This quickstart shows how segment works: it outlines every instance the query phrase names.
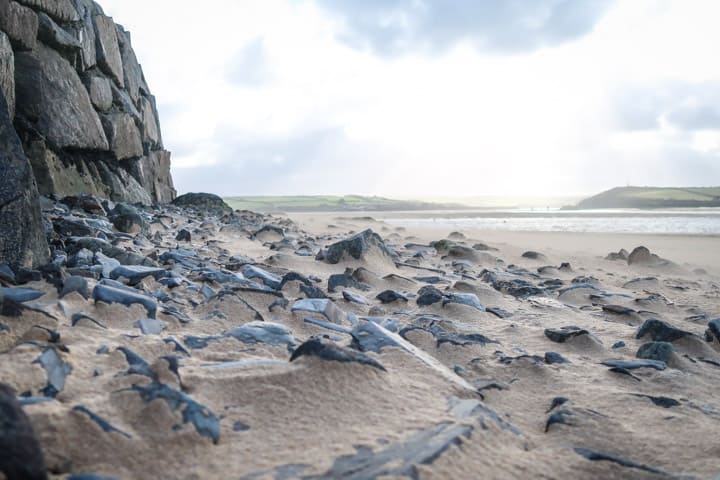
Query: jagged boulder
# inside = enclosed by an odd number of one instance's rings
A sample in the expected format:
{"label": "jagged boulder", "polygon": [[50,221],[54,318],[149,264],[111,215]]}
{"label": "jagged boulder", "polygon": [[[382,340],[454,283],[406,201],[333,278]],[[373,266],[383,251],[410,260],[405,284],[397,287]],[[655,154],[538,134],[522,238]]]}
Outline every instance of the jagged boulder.
{"label": "jagged boulder", "polygon": [[16,88],[16,115],[39,133],[54,147],[58,149],[64,148],[107,151],[109,146],[99,118],[92,105],[87,91],[70,63],[54,50],[42,44],[38,44],[37,48],[31,52],[16,52],[15,72]]}
{"label": "jagged boulder", "polygon": [[14,1],[10,0],[0,0],[0,30],[4,31],[8,36],[17,50],[31,50],[36,47],[38,31],[38,18],[36,14],[32,9],[25,7]]}
{"label": "jagged boulder", "polygon": [[222,198],[217,195],[208,193],[187,193],[176,198],[173,202],[173,204],[183,207],[191,207],[203,210],[231,210],[231,207],[224,202]]}
{"label": "jagged boulder", "polygon": [[49,251],[42,221],[37,190],[30,165],[25,155],[20,141],[9,117],[4,96],[0,92],[0,146],[0,176],[3,180],[0,184],[0,262],[6,262],[11,265],[31,267],[46,263],[49,258]]}
{"label": "jagged boulder", "polygon": [[8,37],[2,32],[0,32],[0,92],[6,100],[6,105],[11,121],[14,117],[15,107],[15,92],[14,69],[14,54]]}

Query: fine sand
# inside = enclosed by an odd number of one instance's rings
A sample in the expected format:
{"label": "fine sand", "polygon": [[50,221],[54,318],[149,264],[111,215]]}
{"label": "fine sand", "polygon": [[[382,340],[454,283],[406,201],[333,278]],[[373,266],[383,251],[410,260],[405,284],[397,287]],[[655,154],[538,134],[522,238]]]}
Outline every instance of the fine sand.
{"label": "fine sand", "polygon": [[[614,235],[464,231],[451,236],[452,243],[467,248],[449,252],[428,247],[429,242],[450,237],[450,230],[401,228],[358,215],[301,214],[260,218],[255,225],[229,224],[173,210],[156,214],[169,229],[153,224],[156,242],[133,246],[140,254],[163,253],[178,246],[174,235],[180,227],[192,231],[192,241],[179,246],[194,250],[194,267],[158,262],[183,277],[182,285],[170,288],[149,276],[135,287],[162,304],[157,316],[165,328],[160,334],[143,334],[134,323],[149,316],[144,307],[93,302],[74,292],[62,298],[44,280],[24,285],[47,293],[28,304],[53,315],[27,311],[18,316],[0,316],[0,381],[37,400],[24,406],[43,447],[47,466],[55,479],[82,472],[119,478],[246,479],[341,478],[501,479],[520,478],[716,478],[720,473],[720,344],[706,332],[710,320],[720,317],[720,238],[708,236]],[[288,362],[292,350],[314,335],[351,351],[345,313],[374,318],[399,334],[403,345],[362,352],[385,369],[355,361],[343,362],[307,355]],[[235,288],[202,274],[248,263],[281,278],[291,271],[303,274],[340,310],[341,319],[291,309],[297,300],[307,296],[301,281],[288,280],[276,294]],[[603,360],[637,360],[636,353],[651,337],[636,338],[640,325],[654,317],[690,334],[674,341],[666,369],[610,370]],[[345,256],[337,265],[314,259],[317,250],[370,227],[400,256],[394,261],[373,248],[360,260]],[[223,334],[259,319],[285,326],[296,340],[294,345],[247,342]],[[45,351],[56,352],[71,373],[63,375],[64,386],[54,399],[43,399],[49,373],[35,360]],[[418,306],[417,294],[430,280],[424,277],[438,277],[434,286],[444,294],[475,294],[481,308],[455,303]],[[485,272],[513,273],[544,292],[516,297],[493,287]],[[608,253],[642,245],[669,262],[655,267],[605,259]],[[557,344],[544,331],[574,325],[589,332]],[[328,277],[347,271],[359,284],[328,290]],[[192,419],[216,418],[220,438],[204,435]],[[140,388],[164,384],[177,394],[143,397]],[[383,305],[375,296],[390,289],[408,297]],[[286,232],[253,235],[262,224],[280,225]],[[343,290],[365,297],[369,304],[350,303],[343,298]],[[126,347],[148,363],[136,366],[118,347]],[[548,363],[546,352],[560,354],[568,363]],[[72,327],[72,317],[80,311],[104,326],[80,318]],[[331,330],[306,319],[325,321],[342,328]],[[540,260],[521,256],[527,250],[541,253]],[[294,253],[303,242],[312,255]],[[205,340],[204,349],[192,342],[194,336]],[[178,397],[196,402],[198,413]],[[37,325],[61,334],[57,340]],[[107,423],[94,421],[79,405]],[[90,292],[101,279],[89,279]],[[482,242],[491,250],[472,249]],[[289,305],[272,305],[283,297]],[[583,287],[559,293],[575,284]]]}

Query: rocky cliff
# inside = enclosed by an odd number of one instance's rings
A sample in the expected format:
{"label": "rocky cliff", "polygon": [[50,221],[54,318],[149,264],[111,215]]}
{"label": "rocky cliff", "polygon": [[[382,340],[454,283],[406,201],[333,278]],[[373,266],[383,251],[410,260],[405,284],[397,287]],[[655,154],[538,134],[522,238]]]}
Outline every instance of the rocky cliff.
{"label": "rocky cliff", "polygon": [[39,193],[65,195],[88,193],[118,201],[139,202],[145,204],[170,202],[175,195],[169,170],[171,154],[163,149],[156,105],[131,45],[130,34],[103,13],[102,8],[91,0],[0,0],[0,44],[0,89],[5,97],[9,112],[35,176]]}
{"label": "rocky cliff", "polygon": [[0,170],[4,183],[0,191],[0,259],[13,264],[36,265],[47,259],[47,247],[40,219],[37,194],[55,194],[59,196],[89,194],[112,200],[146,204],[171,202],[176,196],[170,173],[170,153],[164,150],[155,99],[151,93],[132,47],[130,34],[105,14],[100,6],[91,0],[0,0],[0,160]]}

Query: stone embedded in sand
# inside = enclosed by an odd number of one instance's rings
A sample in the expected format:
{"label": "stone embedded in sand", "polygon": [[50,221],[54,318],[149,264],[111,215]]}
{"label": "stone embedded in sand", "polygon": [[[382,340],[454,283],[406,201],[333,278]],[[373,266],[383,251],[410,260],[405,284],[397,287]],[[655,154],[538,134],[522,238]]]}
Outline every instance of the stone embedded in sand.
{"label": "stone embedded in sand", "polygon": [[650,252],[650,250],[643,246],[641,246],[634,249],[627,258],[628,265],[655,266],[667,265],[669,262]]}
{"label": "stone embedded in sand", "polygon": [[172,203],[177,206],[192,208],[200,210],[232,210],[230,206],[225,203],[222,198],[217,195],[209,193],[187,193],[176,198]]}
{"label": "stone embedded in sand", "polygon": [[325,255],[325,260],[331,264],[336,264],[345,259],[365,260],[372,251],[381,257],[380,258],[389,262],[393,262],[393,254],[387,247],[381,237],[370,229],[368,229],[349,238],[333,244],[329,246]]}
{"label": "stone embedded in sand", "polygon": [[354,362],[370,366],[385,371],[385,367],[377,361],[366,355],[357,351],[341,347],[333,343],[326,343],[316,338],[312,338],[301,345],[294,351],[289,361],[292,362],[303,356],[314,356],[325,360],[343,362]]}
{"label": "stone embedded in sand", "polygon": [[426,285],[421,288],[418,292],[418,296],[416,300],[417,305],[422,307],[431,305],[442,301],[444,294],[437,288],[431,285]]}
{"label": "stone embedded in sand", "polygon": [[129,291],[104,285],[97,285],[93,291],[93,297],[96,302],[100,301],[106,303],[119,303],[128,306],[138,304],[143,306],[146,310],[150,318],[155,318],[157,311],[157,303],[150,297]]}
{"label": "stone embedded in sand", "polygon": [[154,383],[146,386],[134,385],[129,389],[139,393],[144,402],[148,403],[156,399],[163,399],[173,411],[181,410],[182,414],[183,424],[192,423],[196,430],[200,435],[210,439],[217,445],[220,435],[220,420],[206,407],[198,403],[187,395],[167,385],[159,383]]}
{"label": "stone embedded in sand", "polygon": [[251,265],[245,265],[241,271],[244,276],[249,279],[258,279],[262,280],[263,284],[276,290],[280,289],[282,284],[283,278],[258,267]]}
{"label": "stone embedded in sand", "polygon": [[367,305],[370,303],[368,299],[363,296],[348,290],[343,290],[342,293],[344,299],[349,302],[363,305]]}
{"label": "stone embedded in sand", "polygon": [[128,279],[128,284],[133,285],[137,284],[145,278],[151,276],[156,279],[168,275],[168,273],[165,269],[161,268],[141,266],[130,266],[120,265],[110,270],[109,278],[116,280],[121,277]]}
{"label": "stone embedded in sand", "polygon": [[436,339],[436,343],[437,347],[445,343],[448,343],[452,345],[463,346],[474,344],[484,346],[491,343],[495,344],[499,344],[500,342],[489,338],[481,334],[471,333],[461,333],[439,332],[435,335]]}
{"label": "stone embedded in sand", "polygon": [[321,314],[331,322],[338,324],[342,324],[347,322],[347,315],[330,300],[328,299],[300,299],[294,303],[291,309],[292,312],[301,311],[312,313]]}
{"label": "stone embedded in sand", "polygon": [[289,329],[283,325],[269,322],[251,322],[229,331],[224,336],[233,338],[249,344],[261,343],[271,345],[287,345],[289,349],[297,343]]}
{"label": "stone embedded in sand", "polygon": [[66,379],[71,373],[73,369],[71,365],[65,362],[53,347],[45,351],[34,363],[38,363],[47,371],[48,381],[46,386],[42,391],[45,396],[53,398],[64,389]]}
{"label": "stone embedded in sand", "polygon": [[0,302],[4,300],[8,300],[21,303],[35,300],[45,295],[46,293],[35,289],[15,287],[13,288],[0,288]]}
{"label": "stone embedded in sand", "polygon": [[4,384],[0,384],[0,473],[8,480],[47,480],[46,466],[42,449],[33,429],[30,421],[17,400],[14,389]]}
{"label": "stone embedded in sand", "polygon": [[630,370],[645,368],[652,368],[658,370],[664,370],[666,367],[666,363],[662,361],[646,359],[648,360],[634,360],[630,361],[620,360],[607,360],[600,363],[609,367]]}
{"label": "stone embedded in sand", "polygon": [[656,319],[647,319],[642,325],[638,331],[636,338],[639,339],[649,334],[652,340],[660,342],[673,342],[687,336],[691,336],[694,334],[677,328],[664,321]]}
{"label": "stone embedded in sand", "polygon": [[622,249],[618,252],[612,252],[608,254],[605,258],[606,260],[615,261],[621,260],[623,261],[627,261],[629,254],[625,249]]}
{"label": "stone embedded in sand", "polygon": [[186,229],[180,229],[175,237],[175,240],[178,241],[190,242],[192,237],[190,232]]}
{"label": "stone embedded in sand", "polygon": [[134,327],[139,328],[144,335],[158,335],[166,328],[166,324],[156,319],[148,319],[139,320],[133,324]]}
{"label": "stone embedded in sand", "polygon": [[564,343],[569,340],[575,337],[582,335],[589,335],[589,332],[576,326],[565,326],[558,329],[544,329],[545,336],[554,342],[560,343]]}
{"label": "stone embedded in sand", "polygon": [[348,272],[341,274],[333,274],[328,279],[328,292],[335,292],[335,288],[341,287],[352,288],[363,291],[369,291],[372,287],[366,283],[357,280]]}
{"label": "stone embedded in sand", "polygon": [[465,305],[476,309],[480,311],[485,311],[485,309],[481,303],[477,295],[470,293],[446,293],[443,298],[443,306],[454,303]]}
{"label": "stone embedded in sand", "polygon": [[544,359],[545,363],[550,364],[558,364],[569,363],[571,362],[558,353],[554,352],[545,352]]}
{"label": "stone embedded in sand", "polygon": [[113,210],[109,213],[108,218],[112,221],[115,228],[119,231],[124,233],[135,234],[149,231],[149,225],[145,219],[140,214],[136,208],[130,205],[122,203],[118,203]]}
{"label": "stone embedded in sand", "polygon": [[127,438],[133,438],[128,434],[120,430],[113,426],[106,420],[82,405],[77,405],[71,410],[85,415],[98,425],[104,432],[109,433],[117,433]]}
{"label": "stone embedded in sand", "polygon": [[652,342],[641,345],[636,355],[638,358],[662,361],[668,363],[671,359],[673,355],[674,349],[671,343],[665,342]]}
{"label": "stone embedded in sand", "polygon": [[524,258],[534,260],[546,260],[547,258],[544,254],[534,251],[527,251],[522,254],[523,259]]}
{"label": "stone embedded in sand", "polygon": [[663,408],[670,408],[682,405],[678,401],[672,398],[662,396],[656,397],[658,396],[653,396],[642,394],[630,394],[637,397],[646,398],[652,401],[652,403]]}
{"label": "stone embedded in sand", "polygon": [[490,283],[495,290],[512,295],[517,298],[526,298],[530,296],[539,296],[544,294],[545,290],[534,285],[530,282],[513,273],[498,271],[486,270],[481,273],[481,280],[485,282]]}
{"label": "stone embedded in sand", "polygon": [[262,227],[253,234],[254,237],[263,242],[279,242],[285,238],[285,231],[280,227],[273,225],[265,225]]}
{"label": "stone embedded in sand", "polygon": [[383,304],[390,303],[397,301],[403,301],[408,302],[408,297],[396,291],[392,290],[385,290],[377,295],[376,299],[380,300]]}
{"label": "stone embedded in sand", "polygon": [[708,324],[708,328],[706,331],[706,339],[708,342],[712,342],[714,337],[716,342],[720,342],[720,319],[713,319]]}
{"label": "stone embedded in sand", "polygon": [[614,455],[595,451],[584,448],[574,448],[574,450],[578,455],[582,456],[591,461],[608,461],[624,467],[631,468],[670,477],[676,477],[678,476],[661,469],[636,462]]}

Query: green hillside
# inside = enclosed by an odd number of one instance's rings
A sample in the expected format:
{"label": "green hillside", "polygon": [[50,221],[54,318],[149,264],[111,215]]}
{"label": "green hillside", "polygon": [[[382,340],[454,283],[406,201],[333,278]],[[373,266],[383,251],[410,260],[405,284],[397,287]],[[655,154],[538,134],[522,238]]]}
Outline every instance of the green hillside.
{"label": "green hillside", "polygon": [[374,196],[347,195],[349,196],[260,196],[230,197],[223,199],[234,209],[249,210],[263,212],[296,212],[319,211],[373,211],[459,209],[468,208],[457,204],[443,203],[436,203],[408,200],[397,200]]}
{"label": "green hillside", "polygon": [[646,187],[617,187],[581,201],[574,207],[569,208],[587,209],[610,208],[685,208],[708,207],[720,207],[720,187],[700,187],[678,188]]}

